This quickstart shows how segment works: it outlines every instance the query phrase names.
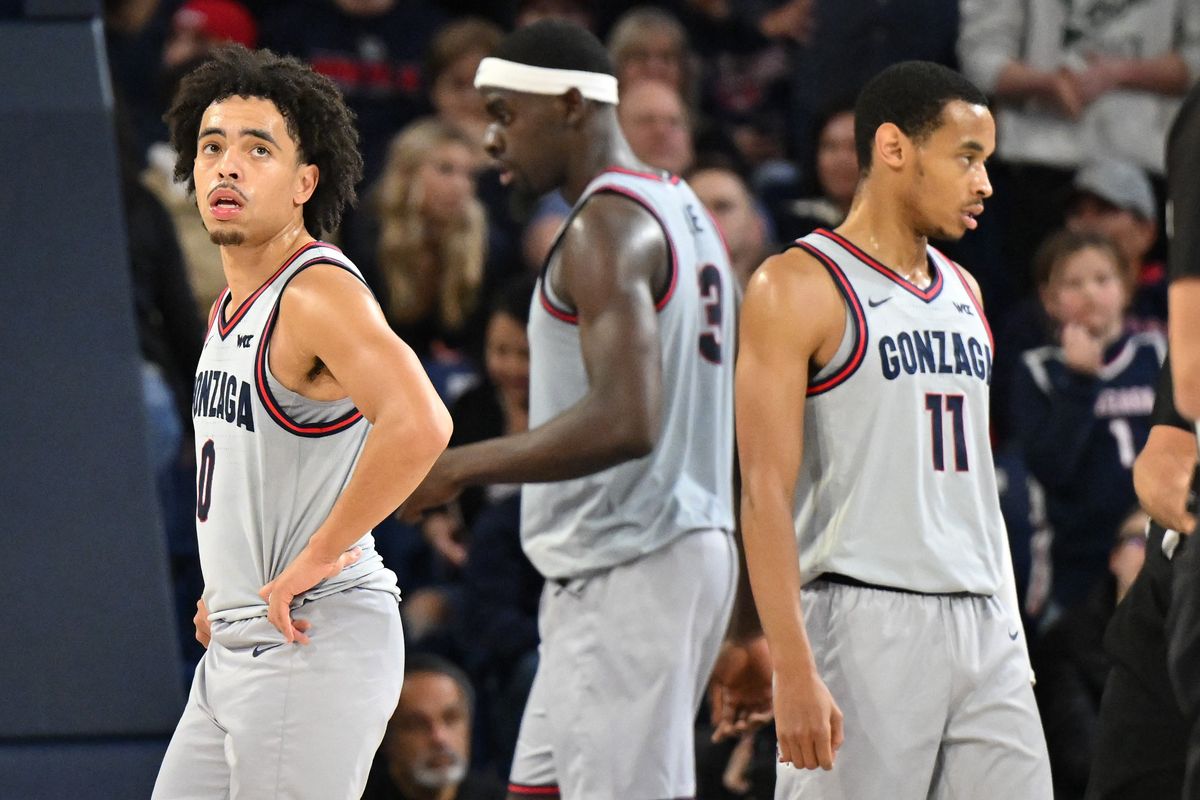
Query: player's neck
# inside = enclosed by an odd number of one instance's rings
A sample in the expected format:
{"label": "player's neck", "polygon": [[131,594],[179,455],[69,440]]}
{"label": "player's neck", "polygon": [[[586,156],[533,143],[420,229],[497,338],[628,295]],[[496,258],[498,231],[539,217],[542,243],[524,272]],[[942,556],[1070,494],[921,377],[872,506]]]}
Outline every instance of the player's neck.
{"label": "player's neck", "polygon": [[914,272],[926,275],[927,263],[927,238],[915,230],[894,198],[884,197],[878,192],[860,191],[845,220],[836,230],[881,263],[910,281]]}
{"label": "player's neck", "polygon": [[646,170],[646,165],[637,158],[616,124],[614,115],[612,125],[596,124],[584,139],[583,146],[567,164],[566,177],[561,190],[566,201],[573,205],[582,194],[587,185],[600,173],[613,166],[634,170]]}
{"label": "player's neck", "polygon": [[294,225],[289,225],[270,238],[260,243],[236,245],[222,245],[220,249],[224,273],[231,292],[231,303],[234,308],[252,294],[277,271],[284,261],[301,247],[314,240],[301,223]]}

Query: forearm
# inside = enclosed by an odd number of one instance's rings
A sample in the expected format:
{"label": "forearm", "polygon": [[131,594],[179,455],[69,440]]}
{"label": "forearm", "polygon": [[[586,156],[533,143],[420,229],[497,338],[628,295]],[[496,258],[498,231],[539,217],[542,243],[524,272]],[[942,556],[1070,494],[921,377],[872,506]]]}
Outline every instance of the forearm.
{"label": "forearm", "polygon": [[995,93],[998,98],[1012,100],[1024,100],[1032,98],[1043,99],[1052,99],[1055,94],[1055,82],[1060,79],[1056,72],[1035,69],[1020,61],[1013,60],[1003,67],[997,79]]}
{"label": "forearm", "polygon": [[352,476],[326,519],[312,537],[309,546],[326,559],[333,558],[350,547],[368,531],[396,510],[419,484],[444,449],[450,433],[449,416],[442,407],[440,414],[433,408],[426,419],[400,418],[400,414],[380,415],[367,437]]}
{"label": "forearm", "polygon": [[630,415],[607,410],[602,399],[589,394],[565,412],[530,430],[521,433],[487,440],[456,448],[447,453],[447,467],[453,479],[460,486],[560,481],[589,475],[648,454],[655,443],[624,423]]}
{"label": "forearm", "polygon": [[798,552],[787,498],[758,501],[750,491],[743,495],[743,525],[745,553],[754,600],[776,667],[816,669],[804,624],[800,603],[800,576]]}
{"label": "forearm", "polygon": [[1189,71],[1186,61],[1177,53],[1172,52],[1157,57],[1144,59],[1128,59],[1117,62],[1117,84],[1119,88],[1143,91],[1172,96],[1183,95],[1189,89]]}
{"label": "forearm", "polygon": [[1188,276],[1173,281],[1169,289],[1169,333],[1175,406],[1184,418],[1194,421],[1200,418],[1200,278]]}

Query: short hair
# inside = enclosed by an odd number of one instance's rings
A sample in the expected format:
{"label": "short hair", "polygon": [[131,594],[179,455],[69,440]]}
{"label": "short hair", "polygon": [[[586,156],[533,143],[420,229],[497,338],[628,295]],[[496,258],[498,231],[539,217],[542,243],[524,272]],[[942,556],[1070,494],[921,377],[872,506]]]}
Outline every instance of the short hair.
{"label": "short hair", "polygon": [[615,63],[621,63],[640,38],[642,34],[654,30],[665,32],[673,39],[679,51],[681,61],[685,61],[687,56],[688,39],[686,30],[680,21],[670,13],[659,8],[650,6],[641,6],[630,10],[623,14],[614,25],[609,35],[608,42],[609,51]]}
{"label": "short hair", "polygon": [[1048,286],[1067,258],[1085,249],[1094,248],[1103,252],[1111,258],[1117,271],[1117,276],[1126,287],[1128,293],[1132,288],[1126,260],[1111,239],[1097,232],[1087,232],[1062,229],[1048,236],[1039,246],[1034,257],[1034,274],[1036,285],[1040,287]]}
{"label": "short hair", "polygon": [[294,58],[279,56],[268,50],[251,51],[238,44],[215,48],[209,59],[184,78],[164,119],[170,130],[170,142],[178,154],[174,170],[175,181],[186,181],[189,191],[195,192],[193,169],[197,152],[199,128],[205,111],[211,104],[233,97],[259,98],[271,101],[283,116],[289,135],[296,141],[301,162],[318,166],[318,184],[303,210],[304,225],[315,237],[336,229],[346,205],[356,204],[355,185],[362,179],[363,165],[353,113],[347,107],[339,90],[331,81]]}
{"label": "short hair", "polygon": [[936,63],[924,61],[904,61],[886,68],[869,81],[859,94],[854,108],[856,150],[861,170],[865,175],[871,166],[875,133],[882,124],[893,123],[910,139],[921,142],[940,126],[943,109],[947,103],[958,100],[974,105],[988,106],[985,94],[959,73]]}
{"label": "short hair", "polygon": [[453,680],[459,689],[467,705],[469,715],[474,717],[475,692],[470,680],[465,671],[447,659],[431,653],[408,653],[405,659],[404,675],[406,684],[411,676],[419,674],[428,674],[443,675]]}
{"label": "short hair", "polygon": [[493,57],[528,65],[556,69],[575,70],[615,75],[615,70],[607,52],[597,37],[589,31],[577,25],[557,19],[544,19],[519,29],[508,35],[492,53]]}
{"label": "short hair", "polygon": [[487,20],[475,17],[467,17],[448,24],[437,33],[430,44],[426,58],[426,76],[430,86],[453,64],[462,57],[481,52],[485,55],[490,55],[504,38],[504,32],[499,26]]}

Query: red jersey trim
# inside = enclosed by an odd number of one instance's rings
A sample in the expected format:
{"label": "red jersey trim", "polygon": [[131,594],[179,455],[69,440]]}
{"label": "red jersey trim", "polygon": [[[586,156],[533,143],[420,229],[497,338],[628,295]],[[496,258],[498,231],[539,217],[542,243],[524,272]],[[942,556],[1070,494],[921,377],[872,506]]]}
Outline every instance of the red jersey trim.
{"label": "red jersey trim", "polygon": [[219,333],[223,341],[228,336],[257,300],[275,280],[305,252],[318,247],[328,247],[338,249],[321,241],[314,241],[303,246],[293,253],[274,274],[263,283],[254,293],[244,300],[235,312],[232,318],[227,322],[223,319],[225,307],[231,299],[231,292],[227,287],[225,297],[219,301],[216,319]]}
{"label": "red jersey trim", "polygon": [[893,270],[882,264],[848,240],[833,231],[825,229],[818,229],[813,232],[835,242],[864,264],[880,273],[913,295],[927,303],[936,298],[940,293],[944,285],[942,271],[933,260],[929,260],[934,274],[930,286],[926,289],[922,290],[902,278]]}

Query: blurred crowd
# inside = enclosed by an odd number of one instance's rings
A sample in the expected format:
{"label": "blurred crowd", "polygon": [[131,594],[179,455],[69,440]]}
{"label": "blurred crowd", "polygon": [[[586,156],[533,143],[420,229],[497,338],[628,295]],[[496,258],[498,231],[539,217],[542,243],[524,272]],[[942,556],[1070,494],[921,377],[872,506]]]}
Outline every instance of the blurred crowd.
{"label": "blurred crowd", "polygon": [[[529,347],[525,331],[534,280],[570,208],[560,196],[524,197],[507,187],[482,148],[489,117],[472,82],[477,65],[509,30],[546,17],[567,18],[593,30],[608,46],[620,83],[619,121],[639,159],[687,179],[718,222],[743,285],[764,257],[818,227],[837,227],[851,206],[859,173],[854,141],[854,97],[866,80],[890,63],[919,58],[958,68],[993,99],[999,148],[988,168],[995,191],[977,230],[943,249],[979,279],[995,339],[992,427],[1005,510],[1059,798],[1082,797],[1100,695],[1108,666],[1100,640],[1107,620],[1141,566],[1146,540],[1130,474],[1133,460],[1147,440],[1166,320],[1163,141],[1179,100],[1200,74],[1200,5],[1191,0],[683,0],[652,3],[545,0],[107,0],[105,21],[152,447],[176,584],[185,660],[193,665],[200,652],[186,634],[202,583],[196,555],[190,414],[192,375],[208,310],[226,281],[187,187],[172,181],[174,158],[161,117],[180,78],[226,41],[294,55],[337,83],[357,117],[366,171],[357,202],[333,239],[362,270],[395,330],[417,353],[454,416],[454,445],[525,430],[528,423]],[[540,577],[523,555],[519,539],[519,485],[473,490],[415,527],[390,519],[376,531],[377,547],[400,579],[409,656],[405,688],[369,783],[368,798],[499,798],[537,657]],[[725,745],[709,745],[703,712],[697,722],[701,798],[772,797],[775,758],[770,730]]]}

